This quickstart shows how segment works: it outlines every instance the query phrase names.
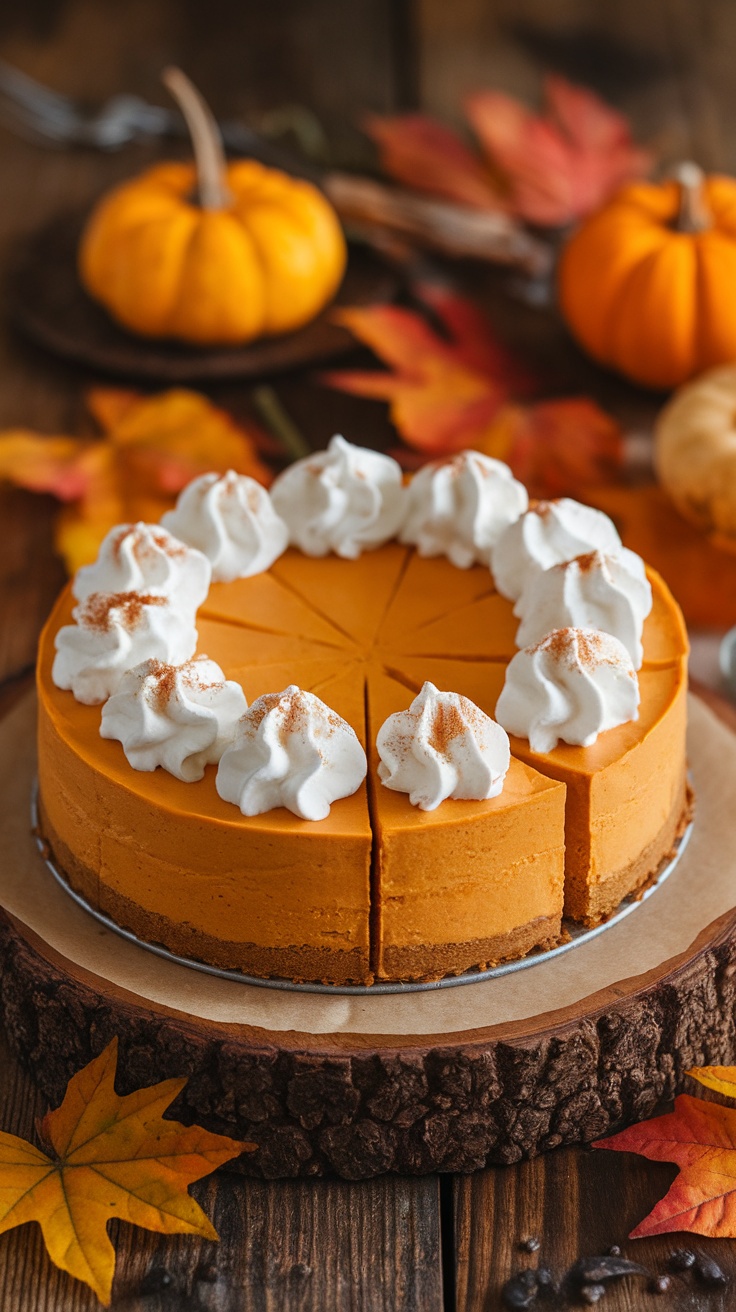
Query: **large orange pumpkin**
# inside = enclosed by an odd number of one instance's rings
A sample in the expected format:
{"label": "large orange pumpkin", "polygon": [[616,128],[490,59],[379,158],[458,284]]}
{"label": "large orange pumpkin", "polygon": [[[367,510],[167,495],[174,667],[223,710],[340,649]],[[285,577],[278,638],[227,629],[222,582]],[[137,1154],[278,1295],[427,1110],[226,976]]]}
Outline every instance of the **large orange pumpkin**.
{"label": "large orange pumpkin", "polygon": [[563,250],[559,270],[559,297],[562,313],[575,338],[592,357],[637,382],[655,388],[672,388],[715,364],[736,361],[736,180],[715,175],[706,179],[696,165],[682,165],[677,178],[660,184],[629,185],[574,233]]}
{"label": "large orange pumpkin", "polygon": [[310,321],[334,295],[345,269],[346,247],[340,224],[329,202],[314,186],[248,159],[225,165],[217,128],[204,102],[180,70],[169,70],[163,79],[178,100],[188,122],[194,145],[196,164],[168,163],[157,165],[103,197],[89,218],[79,250],[79,270],[84,287],[126,328],[147,337],[171,337],[202,345],[243,343],[260,336],[286,333]]}

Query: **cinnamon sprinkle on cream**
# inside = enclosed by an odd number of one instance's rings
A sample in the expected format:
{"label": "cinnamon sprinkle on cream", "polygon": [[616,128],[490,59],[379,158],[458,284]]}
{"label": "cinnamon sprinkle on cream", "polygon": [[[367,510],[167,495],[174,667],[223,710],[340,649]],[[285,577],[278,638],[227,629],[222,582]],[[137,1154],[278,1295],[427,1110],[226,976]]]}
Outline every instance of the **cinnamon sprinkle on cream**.
{"label": "cinnamon sprinkle on cream", "polygon": [[202,683],[198,675],[202,662],[207,662],[209,658],[205,654],[200,654],[191,660],[180,665],[169,664],[160,660],[150,659],[141,674],[141,684],[144,685],[148,701],[159,713],[163,713],[176,690],[177,679],[187,688],[201,692],[205,692],[220,687],[224,687],[224,680],[216,680],[208,684]]}
{"label": "cinnamon sprinkle on cream", "polygon": [[530,510],[541,518],[546,519],[557,504],[559,499],[553,499],[549,500],[541,500],[530,506]]}
{"label": "cinnamon sprinkle on cream", "polygon": [[606,650],[608,645],[601,633],[594,631],[577,630],[577,645],[579,657],[583,665],[591,668],[602,663],[620,663],[611,661],[610,654]]}
{"label": "cinnamon sprinkle on cream", "polygon": [[[162,533],[153,533],[152,540],[156,546],[172,559],[181,559],[187,554],[187,548],[184,543],[180,543],[169,535]],[[140,542],[134,549],[138,557],[138,552],[142,547],[144,543]]]}
{"label": "cinnamon sprinkle on cream", "polygon": [[249,483],[246,487],[246,502],[249,510],[254,514],[258,514],[261,508],[261,503],[260,488],[256,485]]}
{"label": "cinnamon sprinkle on cream", "polygon": [[151,661],[145,678],[154,680],[149,686],[151,696],[150,700],[154,706],[160,713],[164,711],[175,691],[176,686],[177,666],[159,661]]}
{"label": "cinnamon sprinkle on cream", "polygon": [[145,606],[168,606],[168,598],[157,594],[143,594],[133,591],[109,594],[97,592],[90,595],[80,609],[80,621],[84,627],[101,632],[109,632],[115,622],[128,631],[133,631],[142,621]]}
{"label": "cinnamon sprinkle on cream", "polygon": [[602,664],[619,666],[625,668],[624,662],[612,649],[608,635],[596,630],[589,630],[571,627],[567,627],[554,630],[528,649],[529,652],[546,651],[559,660],[574,666],[578,661],[585,668],[592,669]]}
{"label": "cinnamon sprinkle on cream", "polygon": [[253,730],[257,729],[267,714],[278,706],[284,694],[282,693],[262,694],[249,708],[245,714],[244,719]]}
{"label": "cinnamon sprinkle on cream", "polygon": [[428,738],[429,744],[433,749],[442,754],[446,754],[451,741],[463,733],[466,727],[459,709],[457,705],[449,703],[439,702],[431,724]]}
{"label": "cinnamon sprinkle on cream", "polygon": [[307,714],[303,699],[303,694],[299,693],[289,695],[286,706],[286,712],[283,716],[278,728],[279,740],[285,748],[288,744],[288,740],[291,735],[306,728]]}
{"label": "cinnamon sprinkle on cream", "polygon": [[119,532],[112,541],[112,553],[115,560],[119,564],[122,551],[123,543],[130,537],[133,554],[137,562],[151,554],[151,543],[172,559],[181,559],[186,555],[187,549],[184,544],[180,543],[158,528],[149,535],[131,523],[121,527]]}
{"label": "cinnamon sprinkle on cream", "polygon": [[601,552],[596,549],[587,553],[582,554],[576,557],[572,560],[557,567],[564,570],[570,565],[575,565],[580,573],[587,574],[602,563],[603,557]]}
{"label": "cinnamon sprinkle on cream", "polygon": [[[283,714],[278,729],[279,740],[283,746],[287,746],[289,737],[295,733],[306,732],[310,719],[308,698],[302,689],[296,691],[287,695],[286,689],[280,693],[263,694],[251,706],[246,714],[249,727],[253,731],[257,730],[263,720],[270,712],[282,708]],[[314,735],[330,738],[335,731],[339,730],[343,722],[338,714],[323,704],[325,713],[313,726]]]}

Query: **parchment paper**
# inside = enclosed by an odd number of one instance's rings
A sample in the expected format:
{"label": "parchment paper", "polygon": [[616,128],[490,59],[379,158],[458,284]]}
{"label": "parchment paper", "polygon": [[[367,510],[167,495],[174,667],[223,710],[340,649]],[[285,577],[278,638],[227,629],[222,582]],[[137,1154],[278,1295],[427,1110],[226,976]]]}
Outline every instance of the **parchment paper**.
{"label": "parchment paper", "polygon": [[736,739],[699,700],[690,698],[689,758],[697,798],[695,828],[686,853],[666,883],[621,923],[563,956],[498,979],[424,993],[360,997],[281,992],[206,975],[155,956],[103,927],[69,898],[46,869],[30,832],[30,793],[35,771],[35,703],[31,694],[0,725],[0,903],[65,958],[143,998],[207,1020],[261,1026],[271,1031],[293,1030],[314,1034],[437,1034],[464,1031],[522,1019],[569,1006],[611,984],[644,973],[687,949],[703,928],[736,905]]}

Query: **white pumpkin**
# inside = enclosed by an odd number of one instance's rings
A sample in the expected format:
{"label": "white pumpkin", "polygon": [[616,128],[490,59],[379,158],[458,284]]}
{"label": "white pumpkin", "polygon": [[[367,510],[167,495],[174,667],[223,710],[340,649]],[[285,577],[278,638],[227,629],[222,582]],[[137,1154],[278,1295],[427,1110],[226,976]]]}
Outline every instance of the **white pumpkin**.
{"label": "white pumpkin", "polygon": [[656,423],[654,457],[657,474],[663,486],[683,516],[704,530],[736,538],[736,365],[727,365],[710,371],[679,389],[661,412]]}

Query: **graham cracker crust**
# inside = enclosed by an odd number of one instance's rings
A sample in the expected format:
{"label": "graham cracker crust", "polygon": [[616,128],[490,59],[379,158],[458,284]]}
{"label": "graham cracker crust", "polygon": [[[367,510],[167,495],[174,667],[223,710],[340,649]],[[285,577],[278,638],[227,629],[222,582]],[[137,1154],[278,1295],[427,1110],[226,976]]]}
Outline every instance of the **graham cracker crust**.
{"label": "graham cracker crust", "polygon": [[381,980],[430,981],[461,974],[470,970],[482,971],[493,967],[504,961],[523,957],[535,949],[543,950],[557,946],[565,936],[562,932],[560,916],[538,918],[505,934],[453,944],[400,946],[382,945],[376,978]]}
{"label": "graham cracker crust", "polygon": [[684,774],[671,814],[657,836],[632,864],[614,873],[599,883],[588,885],[583,889],[573,886],[566,887],[564,916],[575,919],[587,927],[594,927],[611,915],[625,898],[642,894],[656,879],[661,869],[676,853],[677,845],[692,817],[694,806],[694,795]]}

